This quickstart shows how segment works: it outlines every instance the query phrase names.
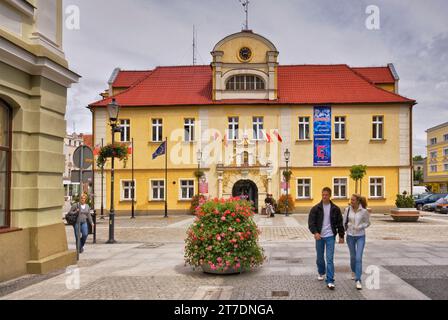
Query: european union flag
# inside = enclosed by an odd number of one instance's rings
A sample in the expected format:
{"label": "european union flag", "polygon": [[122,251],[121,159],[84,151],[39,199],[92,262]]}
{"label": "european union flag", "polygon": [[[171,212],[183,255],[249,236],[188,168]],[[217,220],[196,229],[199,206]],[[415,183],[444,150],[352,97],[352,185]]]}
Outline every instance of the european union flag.
{"label": "european union flag", "polygon": [[164,155],[166,152],[166,141],[164,141],[153,154],[152,157],[152,159],[154,159],[161,155]]}

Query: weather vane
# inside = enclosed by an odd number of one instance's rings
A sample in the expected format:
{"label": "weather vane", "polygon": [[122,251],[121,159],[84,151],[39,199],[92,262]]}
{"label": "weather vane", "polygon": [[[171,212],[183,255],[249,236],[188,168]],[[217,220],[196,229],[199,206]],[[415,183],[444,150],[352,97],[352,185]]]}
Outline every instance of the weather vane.
{"label": "weather vane", "polygon": [[243,30],[249,30],[248,16],[249,6],[250,1],[248,0],[239,0],[243,7],[246,14],[246,17],[245,26]]}

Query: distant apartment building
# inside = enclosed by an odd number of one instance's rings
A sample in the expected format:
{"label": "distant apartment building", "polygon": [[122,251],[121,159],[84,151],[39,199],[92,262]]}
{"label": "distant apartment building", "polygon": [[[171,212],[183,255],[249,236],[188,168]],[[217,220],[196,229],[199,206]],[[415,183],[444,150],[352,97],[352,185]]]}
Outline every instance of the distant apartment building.
{"label": "distant apartment building", "polygon": [[427,157],[426,162],[427,172],[425,176],[425,183],[430,187],[432,192],[448,192],[448,122],[444,123],[426,130],[427,136]]}

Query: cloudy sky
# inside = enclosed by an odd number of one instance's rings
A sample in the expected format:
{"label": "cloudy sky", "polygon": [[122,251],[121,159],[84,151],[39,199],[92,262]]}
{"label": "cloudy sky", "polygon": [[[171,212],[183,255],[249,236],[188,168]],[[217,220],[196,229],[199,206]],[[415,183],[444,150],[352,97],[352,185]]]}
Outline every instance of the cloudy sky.
{"label": "cloudy sky", "polygon": [[[314,0],[251,0],[249,24],[250,29],[270,39],[280,51],[279,64],[334,64],[345,63],[351,66],[383,66],[390,62],[394,63],[400,77],[400,94],[417,100],[414,116],[414,154],[425,154],[426,137],[425,130],[448,120],[448,0]],[[240,31],[245,17],[239,0],[64,0],[64,8],[74,4],[80,8],[80,30],[64,30],[64,47],[71,69],[82,75],[81,81],[69,90],[67,120],[69,131],[91,132],[90,112],[85,108],[88,104],[99,99],[99,93],[107,88],[107,81],[115,67],[131,70],[146,70],[163,65],[187,65],[192,63],[192,26],[196,24],[198,39],[198,64],[209,64],[211,60],[210,52],[215,44],[226,35]],[[366,9],[371,4],[380,8],[380,30],[367,30],[365,23],[367,18]]]}

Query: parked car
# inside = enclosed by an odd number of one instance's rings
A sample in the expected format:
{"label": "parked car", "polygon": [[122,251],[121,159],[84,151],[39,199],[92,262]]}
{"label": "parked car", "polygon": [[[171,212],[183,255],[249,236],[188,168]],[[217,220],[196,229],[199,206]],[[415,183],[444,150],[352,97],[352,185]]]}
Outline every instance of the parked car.
{"label": "parked car", "polygon": [[447,209],[448,207],[448,196],[442,198],[440,202],[440,203],[437,204],[435,208],[435,212],[441,213],[443,208],[445,212],[446,207]]}
{"label": "parked car", "polygon": [[418,195],[414,194],[413,195],[414,200],[419,200],[424,198],[428,196],[434,194],[430,192],[427,193],[417,194]]}
{"label": "parked car", "polygon": [[415,200],[415,206],[417,209],[418,210],[423,210],[423,207],[425,204],[434,203],[438,200],[447,196],[448,194],[446,193],[438,193],[436,194],[430,194],[422,198]]}
{"label": "parked car", "polygon": [[440,212],[443,214],[448,214],[448,207],[442,207]]}
{"label": "parked car", "polygon": [[437,202],[425,204],[422,209],[422,211],[425,211],[434,212],[437,205],[439,203],[443,202],[443,198],[442,198],[437,201]]}

